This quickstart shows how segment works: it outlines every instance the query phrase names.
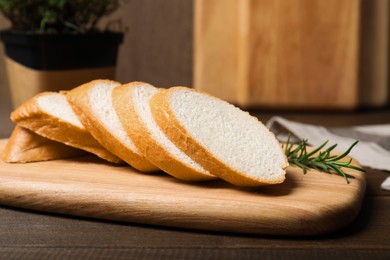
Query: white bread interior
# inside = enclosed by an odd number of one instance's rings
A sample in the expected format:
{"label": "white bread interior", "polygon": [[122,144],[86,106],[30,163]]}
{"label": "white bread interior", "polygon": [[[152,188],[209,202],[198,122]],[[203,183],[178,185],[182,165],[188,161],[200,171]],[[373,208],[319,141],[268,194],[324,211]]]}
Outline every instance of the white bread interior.
{"label": "white bread interior", "polygon": [[174,87],[163,92],[156,94],[151,100],[152,113],[157,122],[165,133],[174,143],[211,173],[216,175],[225,180],[239,186],[259,186],[267,184],[274,184],[284,182],[286,170],[288,163],[279,143],[271,132],[256,118],[234,106],[224,101],[193,89],[182,87]]}
{"label": "white bread interior", "polygon": [[144,157],[127,134],[124,129],[114,109],[112,99],[112,91],[121,84],[110,80],[95,80],[75,88],[67,93],[67,97],[77,115],[82,123],[101,145],[133,167],[141,171],[146,172],[158,171],[159,169]]}
{"label": "white bread interior", "polygon": [[[21,144],[33,151],[35,143],[42,144],[43,149],[36,149],[36,153],[30,152],[25,160],[35,160],[34,156],[41,153],[42,160],[50,159],[50,155],[43,154],[49,150],[45,148],[45,138],[93,153],[108,161],[118,163],[123,160],[140,171],[147,172],[162,170],[179,179],[189,181],[211,180],[219,177],[235,185],[251,187],[284,182],[288,162],[279,143],[271,132],[255,117],[224,101],[205,93],[184,87],[175,87],[165,90],[158,89],[144,82],[133,82],[125,85],[109,80],[94,80],[67,92],[43,92],[24,103],[11,114],[11,119],[18,124],[14,137],[26,136],[25,140],[30,141],[23,144],[17,137],[9,141],[9,151]],[[34,135],[21,135],[29,130],[42,137],[41,142],[35,142]],[[54,149],[62,144],[56,144],[53,149],[53,158],[63,156]]]}
{"label": "white bread interior", "polygon": [[85,128],[81,123],[68,102],[65,93],[47,92],[42,92],[24,103],[11,113],[11,120],[19,125],[28,129],[46,138],[80,149],[90,152],[105,160],[115,163],[122,162],[119,158],[108,151],[99,144]]}
{"label": "white bread interior", "polygon": [[37,103],[41,110],[45,113],[52,115],[53,117],[60,118],[65,121],[79,128],[84,128],[80,121],[72,109],[64,94],[58,93],[51,93],[46,95],[42,95],[37,99]]}
{"label": "white bread interior", "polygon": [[160,92],[160,90],[147,83],[141,82],[134,82],[121,86],[115,89],[113,95],[114,106],[123,125],[129,135],[144,155],[154,164],[167,173],[179,179],[189,181],[201,181],[214,179],[217,177],[211,174],[200,165],[194,161],[174,144],[170,141],[154,120],[150,109],[149,102],[154,95]]}

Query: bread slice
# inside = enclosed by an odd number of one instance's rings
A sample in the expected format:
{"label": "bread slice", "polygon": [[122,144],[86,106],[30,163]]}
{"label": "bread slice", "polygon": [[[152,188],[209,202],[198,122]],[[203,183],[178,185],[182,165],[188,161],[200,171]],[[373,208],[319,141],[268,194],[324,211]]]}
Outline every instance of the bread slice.
{"label": "bread slice", "polygon": [[99,144],[85,128],[81,123],[68,102],[64,93],[48,92],[42,92],[24,103],[11,113],[11,120],[19,125],[32,131],[39,135],[58,142],[93,153],[101,158],[110,162],[117,163],[122,162],[119,158],[108,151]]}
{"label": "bread slice", "polygon": [[153,96],[150,102],[151,110],[156,121],[165,134],[181,149],[211,173],[235,185],[252,187],[283,182],[285,178],[285,169],[288,164],[286,158],[280,145],[272,133],[256,118],[228,103],[204,93],[184,87],[174,87]]}
{"label": "bread slice", "polygon": [[147,83],[141,82],[134,82],[120,86],[114,89],[113,94],[113,101],[114,107],[123,126],[127,133],[131,138],[142,153],[154,164],[167,173],[179,179],[187,181],[200,181],[216,179],[216,176],[209,173],[201,166],[189,157],[169,140],[159,127],[153,118],[150,110],[149,103],[151,97],[158,93],[160,90]]}
{"label": "bread slice", "polygon": [[[159,169],[145,158],[125,132],[112,104],[112,92],[120,83],[109,80],[95,80],[71,90],[67,95],[68,100],[71,104],[74,110],[83,124],[98,141],[108,150],[122,159],[133,167],[141,171],[146,172],[158,171]],[[124,102],[129,102],[125,100]]]}
{"label": "bread slice", "polygon": [[10,163],[24,163],[42,161],[61,159],[78,156],[86,154],[85,151],[68,146],[58,142],[50,140],[20,126],[16,125],[2,153],[2,161]]}

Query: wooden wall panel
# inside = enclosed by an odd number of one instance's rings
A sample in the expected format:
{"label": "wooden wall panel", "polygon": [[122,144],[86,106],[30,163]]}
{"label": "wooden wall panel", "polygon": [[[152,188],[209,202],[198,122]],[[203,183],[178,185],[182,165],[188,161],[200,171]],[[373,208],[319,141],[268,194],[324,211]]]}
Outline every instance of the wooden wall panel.
{"label": "wooden wall panel", "polygon": [[384,106],[389,100],[389,59],[389,16],[390,0],[363,0],[361,8],[361,22],[360,45],[360,60],[359,77],[360,103],[364,106]]}
{"label": "wooden wall panel", "polygon": [[[331,0],[327,1],[317,0],[231,0],[228,9],[224,0],[196,0],[196,6],[202,6],[202,12],[196,12],[195,17],[196,38],[195,43],[195,88],[206,90],[225,99],[225,82],[230,81],[235,86],[236,91],[227,90],[235,96],[228,96],[228,100],[246,107],[279,108],[339,108],[346,109],[355,108],[358,104],[358,88],[360,0]],[[216,70],[217,64],[221,64],[219,53],[228,53],[228,50],[210,51],[214,47],[233,49],[232,53],[238,52],[235,67],[226,62]],[[226,35],[218,35],[225,32]],[[235,21],[230,21],[235,17]],[[225,42],[229,38],[229,43]]]}
{"label": "wooden wall panel", "polygon": [[[238,50],[239,44],[237,39],[238,27],[237,19],[239,18],[237,10],[237,0],[226,0],[221,4],[215,1],[195,1],[194,10],[198,23],[194,30],[194,51],[197,55],[194,57],[198,60],[194,63],[194,84],[200,90],[204,90],[225,100],[234,101],[239,93],[238,88],[239,81],[237,71],[239,69],[238,58]],[[219,83],[215,87],[209,85],[214,83]],[[224,21],[223,26],[219,21]]]}
{"label": "wooden wall panel", "polygon": [[[279,99],[286,103],[291,98],[298,100],[317,95],[333,96],[331,88],[320,87],[320,91],[309,91],[305,86],[323,77],[327,80],[319,81],[321,86],[325,86],[327,82],[354,78],[346,67],[354,62],[347,56],[343,57],[339,55],[338,62],[329,59],[330,49],[324,48],[331,45],[336,46],[335,37],[329,38],[324,36],[329,32],[324,30],[310,34],[312,39],[325,46],[320,53],[302,40],[302,32],[293,31],[296,26],[302,25],[309,30],[315,16],[321,17],[322,24],[333,24],[336,30],[346,30],[347,35],[337,34],[344,43],[354,35],[357,28],[347,26],[349,19],[358,19],[350,15],[361,15],[362,20],[358,21],[358,25],[362,24],[359,46],[359,95],[361,104],[382,104],[388,95],[388,40],[388,0],[347,0],[343,1],[297,0],[299,8],[289,3],[294,1],[239,0],[235,9],[235,0],[222,0],[223,8],[218,8],[214,0],[132,0],[103,22],[120,19],[123,25],[129,28],[121,47],[118,62],[117,79],[122,82],[142,80],[161,87],[167,87],[175,85],[193,85],[193,47],[196,52],[195,57],[199,60],[218,57],[213,64],[205,66],[195,63],[194,84],[200,88],[233,102],[244,103],[249,99],[254,100],[248,103],[253,105],[263,98],[265,103],[272,102],[264,97],[265,93],[273,92]],[[2,46],[0,46],[0,109],[7,106],[9,94],[2,56]],[[193,27],[193,11],[201,13],[195,9],[201,10],[205,18],[202,31],[197,26]],[[342,68],[332,74],[327,66],[321,71],[312,69],[320,63],[328,64]],[[342,16],[338,16],[331,10],[355,8],[358,3],[362,3],[360,12],[344,11]],[[300,60],[298,49],[303,49],[315,57],[315,59]],[[262,14],[261,18],[244,19],[253,8]],[[219,16],[228,18],[219,30],[214,18]],[[290,47],[281,50],[276,41],[288,43]],[[345,94],[353,103],[356,97],[352,91]],[[264,32],[255,37],[248,32],[255,29]],[[263,63],[249,62],[252,56],[265,61]],[[312,16],[303,15],[304,8],[311,8]],[[275,18],[276,12],[288,12],[287,16]],[[7,26],[4,18],[0,17],[0,29]],[[249,82],[261,83],[264,89],[259,89]],[[297,90],[292,98],[289,85]],[[278,25],[279,31],[273,31],[268,28]],[[220,39],[220,44],[212,43],[212,39]],[[199,49],[206,54],[203,58],[198,54]],[[253,69],[249,74],[242,73],[249,68]],[[262,19],[263,25],[259,24],[256,19]],[[250,88],[244,88],[241,84],[247,84]],[[341,52],[341,45],[335,49]],[[353,45],[349,52],[354,52]],[[273,12],[265,12],[268,8]],[[290,34],[288,38],[282,34]],[[205,9],[212,7],[210,12]],[[217,85],[218,80],[223,83]],[[338,89],[338,93],[345,93]],[[287,23],[289,27],[282,26]],[[193,38],[194,32],[197,37]]]}
{"label": "wooden wall panel", "polygon": [[[249,9],[254,10],[250,19],[250,30],[252,34],[248,44],[251,69],[247,71],[248,75],[249,89],[246,102],[250,105],[278,106],[289,107],[315,107],[324,108],[329,107],[352,108],[358,105],[358,93],[357,80],[359,36],[359,3],[355,0],[330,0],[326,1],[318,0],[302,0],[284,1],[256,0],[250,2]],[[270,67],[263,69],[259,66]]]}
{"label": "wooden wall panel", "polygon": [[[2,44],[0,44],[0,138],[4,138],[9,136],[13,128],[13,123],[9,120],[9,115],[12,109],[11,97],[8,85],[8,80],[6,74],[5,62],[4,58],[4,49]],[[0,30],[6,28],[9,24],[0,13]]]}
{"label": "wooden wall panel", "polygon": [[[8,102],[9,97],[8,82],[6,74],[4,55],[4,51],[3,44],[0,43],[0,109],[4,108]],[[0,30],[6,28],[9,24],[4,17],[0,14]]]}
{"label": "wooden wall panel", "polygon": [[160,87],[169,87],[175,85],[192,85],[192,63],[193,15],[192,0],[131,0],[124,7],[103,22],[110,20],[120,19],[124,26],[128,27],[124,42],[121,48],[119,58],[119,65],[117,77],[119,81],[124,82],[138,80],[148,82]]}

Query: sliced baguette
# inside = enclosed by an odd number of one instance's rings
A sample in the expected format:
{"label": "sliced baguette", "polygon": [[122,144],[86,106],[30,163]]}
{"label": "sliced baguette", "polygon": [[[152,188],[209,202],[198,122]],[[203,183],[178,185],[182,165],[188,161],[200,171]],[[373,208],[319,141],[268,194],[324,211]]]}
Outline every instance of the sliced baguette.
{"label": "sliced baguette", "polygon": [[[158,171],[159,169],[145,158],[126,133],[113,107],[112,100],[112,92],[116,87],[120,86],[120,83],[108,80],[95,80],[73,89],[67,94],[67,98],[82,123],[97,140],[108,150],[119,157],[133,167],[141,171],[146,172]],[[129,102],[125,100],[124,103]]]}
{"label": "sliced baguette", "polygon": [[61,159],[78,156],[86,154],[85,151],[68,146],[62,143],[50,140],[20,126],[16,125],[2,153],[2,161],[10,163],[23,163],[43,161]]}
{"label": "sliced baguette", "polygon": [[157,123],[167,136],[180,148],[211,173],[233,184],[240,186],[254,187],[269,184],[275,184],[283,182],[285,178],[285,169],[288,164],[286,158],[280,145],[272,133],[256,118],[228,103],[204,93],[184,87],[174,87],[153,96],[150,102],[152,113]]}
{"label": "sliced baguette", "polygon": [[179,179],[187,181],[200,181],[216,179],[216,176],[209,173],[201,166],[190,158],[170,141],[162,131],[154,120],[150,110],[149,103],[151,97],[159,92],[160,90],[147,83],[141,82],[133,82],[128,84],[120,86],[114,89],[113,94],[113,105],[124,128],[140,151],[154,164],[167,173]]}
{"label": "sliced baguette", "polygon": [[19,125],[32,131],[39,135],[58,142],[93,153],[101,158],[110,162],[117,163],[122,162],[119,158],[108,151],[100,145],[84,127],[79,120],[68,102],[64,93],[46,92],[42,92],[31,99],[27,101],[11,113],[11,120]]}

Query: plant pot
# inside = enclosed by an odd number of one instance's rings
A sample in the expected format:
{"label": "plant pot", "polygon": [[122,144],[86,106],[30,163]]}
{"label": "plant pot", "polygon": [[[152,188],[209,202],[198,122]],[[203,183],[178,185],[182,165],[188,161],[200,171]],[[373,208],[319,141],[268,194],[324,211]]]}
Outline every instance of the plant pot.
{"label": "plant pot", "polygon": [[0,39],[4,43],[6,56],[5,60],[12,98],[13,106],[16,107],[39,92],[48,91],[68,90],[91,80],[100,78],[105,79],[115,79],[115,71],[117,58],[118,48],[123,40],[123,34],[106,32],[102,33],[80,34],[61,34],[57,35],[53,34],[35,34],[23,32],[18,32],[10,30],[0,31]]}

